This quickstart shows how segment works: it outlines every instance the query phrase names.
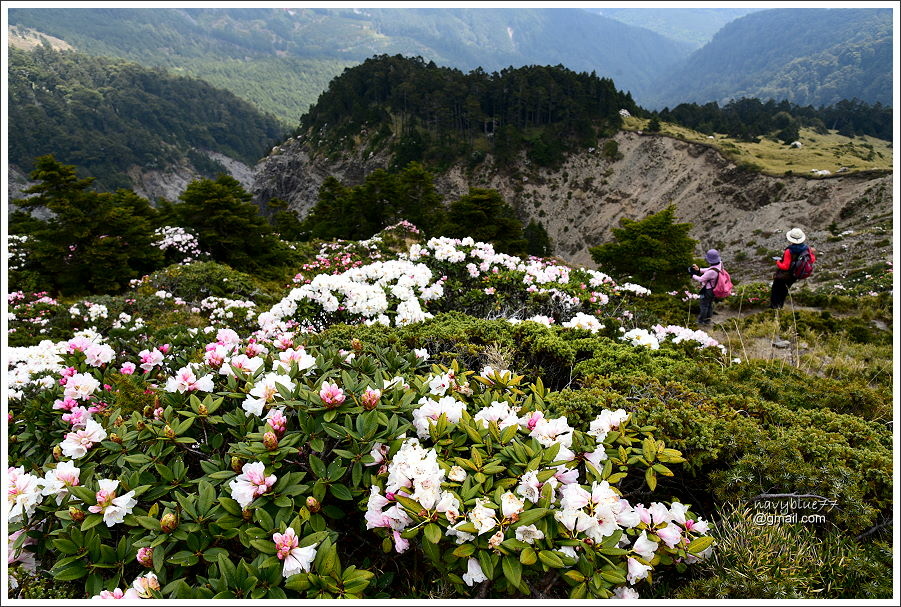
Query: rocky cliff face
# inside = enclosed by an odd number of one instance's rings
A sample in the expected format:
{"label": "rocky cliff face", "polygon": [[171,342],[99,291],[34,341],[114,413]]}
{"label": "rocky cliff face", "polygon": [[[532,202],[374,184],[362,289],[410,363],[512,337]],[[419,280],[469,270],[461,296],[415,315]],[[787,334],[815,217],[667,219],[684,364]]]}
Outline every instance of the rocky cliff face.
{"label": "rocky cliff face", "polygon": [[[732,271],[747,279],[767,279],[773,271],[770,257],[783,251],[786,231],[795,226],[803,228],[821,255],[819,278],[839,277],[852,269],[891,259],[892,176],[850,175],[825,179],[768,176],[738,168],[711,147],[666,137],[623,131],[615,137],[621,157],[612,161],[593,149],[572,155],[559,170],[538,169],[524,161],[517,172],[501,174],[487,161],[471,172],[459,165],[436,177],[436,186],[448,202],[466,193],[471,186],[497,189],[517,210],[521,219],[541,221],[555,244],[555,254],[573,264],[592,266],[589,248],[608,241],[622,218],[639,219],[675,203],[679,221],[693,223],[692,237],[699,241],[697,255],[709,248],[719,248]],[[320,184],[331,174],[347,185],[359,185],[370,171],[387,166],[387,157],[379,154],[364,158],[345,157],[335,161],[312,157],[309,148],[299,139],[287,141],[256,167],[253,191],[258,204],[277,196],[303,217],[315,202]]]}

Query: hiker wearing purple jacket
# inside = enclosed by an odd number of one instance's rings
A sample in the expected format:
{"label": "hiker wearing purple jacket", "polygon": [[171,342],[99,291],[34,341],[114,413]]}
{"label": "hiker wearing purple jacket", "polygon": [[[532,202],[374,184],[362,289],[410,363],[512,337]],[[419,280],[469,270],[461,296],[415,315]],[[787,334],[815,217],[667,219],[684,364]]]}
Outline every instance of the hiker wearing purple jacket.
{"label": "hiker wearing purple jacket", "polygon": [[694,280],[698,281],[701,285],[699,304],[700,308],[697,321],[699,325],[709,325],[711,322],[711,316],[713,313],[713,304],[714,300],[713,289],[716,284],[717,278],[722,268],[722,263],[718,250],[711,249],[706,252],[705,259],[709,266],[701,270],[696,263],[689,268],[689,272]]}

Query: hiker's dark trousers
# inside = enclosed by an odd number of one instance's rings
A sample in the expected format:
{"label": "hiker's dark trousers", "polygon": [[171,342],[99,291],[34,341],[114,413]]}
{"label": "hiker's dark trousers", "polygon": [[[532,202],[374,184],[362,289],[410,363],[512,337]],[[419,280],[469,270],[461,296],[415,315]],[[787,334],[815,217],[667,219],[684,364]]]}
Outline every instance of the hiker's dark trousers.
{"label": "hiker's dark trousers", "polygon": [[775,309],[781,309],[784,305],[789,289],[796,280],[792,277],[788,278],[774,278],[771,290],[771,297],[770,308]]}
{"label": "hiker's dark trousers", "polygon": [[698,324],[709,324],[711,319],[713,303],[714,301],[713,290],[708,288],[703,288],[700,292],[699,304],[700,308],[698,318]]}

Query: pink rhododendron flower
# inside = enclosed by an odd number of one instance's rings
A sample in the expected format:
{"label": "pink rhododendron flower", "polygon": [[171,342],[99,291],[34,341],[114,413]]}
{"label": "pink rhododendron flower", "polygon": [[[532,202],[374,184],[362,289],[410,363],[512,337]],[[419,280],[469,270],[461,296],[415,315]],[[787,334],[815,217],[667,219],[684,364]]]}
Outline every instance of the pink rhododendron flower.
{"label": "pink rhododendron flower", "polygon": [[77,401],[73,399],[69,398],[63,398],[65,399],[55,401],[53,407],[54,410],[64,410],[69,411],[77,406]]}
{"label": "pink rhododendron flower", "polygon": [[138,549],[136,556],[136,560],[143,566],[149,568],[153,567],[153,557],[154,549],[150,547],[143,547]]}
{"label": "pink rhododendron flower", "polygon": [[343,390],[335,383],[324,382],[319,393],[322,402],[329,405],[339,405],[344,402],[345,398],[346,398]]}
{"label": "pink rhododendron flower", "polygon": [[134,490],[117,497],[116,490],[119,484],[119,480],[101,479],[97,482],[101,488],[96,493],[97,504],[89,507],[89,511],[96,514],[102,514],[105,524],[109,527],[124,521],[124,517],[131,512],[137,502],[134,498]]}
{"label": "pink rhododendron flower", "polygon": [[74,459],[78,459],[84,456],[94,443],[98,443],[107,438],[107,433],[100,424],[92,419],[88,419],[84,428],[67,434],[60,446],[64,456]]}
{"label": "pink rhododendron flower", "polygon": [[288,527],[284,534],[276,533],[273,536],[273,540],[276,545],[278,559],[284,561],[283,572],[283,576],[287,578],[302,571],[309,572],[313,561],[316,555],[316,544],[304,547],[299,547],[299,541],[293,528]]}
{"label": "pink rhododendron flower", "polygon": [[67,379],[64,391],[64,395],[67,399],[80,400],[87,400],[101,386],[101,382],[88,373],[76,373]]}
{"label": "pink rhododendron flower", "polygon": [[74,427],[81,427],[85,426],[87,421],[90,417],[90,414],[87,408],[79,406],[72,408],[69,412],[62,415],[62,421],[67,422]]}
{"label": "pink rhododendron flower", "polygon": [[209,392],[213,391],[214,387],[212,375],[208,374],[198,379],[190,367],[186,366],[179,370],[175,376],[167,379],[166,392],[176,392],[181,393],[198,391]]}
{"label": "pink rhododendron flower", "polygon": [[121,365],[119,372],[123,375],[130,375],[134,373],[136,369],[136,365],[131,362],[126,362]]}
{"label": "pink rhododendron flower", "polygon": [[139,353],[140,365],[141,369],[146,373],[148,373],[156,366],[162,364],[164,357],[163,353],[158,349],[154,348],[152,351],[144,349]]}
{"label": "pink rhododendron flower", "polygon": [[261,462],[246,463],[242,468],[242,474],[230,482],[229,487],[231,491],[231,497],[240,504],[242,508],[246,508],[255,499],[270,490],[275,483],[277,479],[276,475],[271,475],[267,477],[265,474],[265,465]]}
{"label": "pink rhododendron flower", "polygon": [[141,598],[133,588],[129,588],[124,591],[118,588],[117,588],[112,591],[104,590],[100,592],[100,594],[93,596],[92,599],[124,599],[133,600]]}
{"label": "pink rhododendron flower", "polygon": [[268,422],[270,426],[277,435],[281,436],[286,430],[287,419],[284,414],[283,409],[271,409],[264,419]]}
{"label": "pink rhododendron flower", "polygon": [[40,482],[43,486],[41,493],[45,496],[55,495],[59,504],[63,498],[68,492],[66,488],[80,485],[80,469],[76,467],[72,462],[67,461],[63,461],[58,464],[56,468],[48,471]]}
{"label": "pink rhododendron flower", "polygon": [[364,408],[368,410],[374,409],[378,404],[381,397],[381,391],[377,389],[367,388],[361,396],[361,403]]}

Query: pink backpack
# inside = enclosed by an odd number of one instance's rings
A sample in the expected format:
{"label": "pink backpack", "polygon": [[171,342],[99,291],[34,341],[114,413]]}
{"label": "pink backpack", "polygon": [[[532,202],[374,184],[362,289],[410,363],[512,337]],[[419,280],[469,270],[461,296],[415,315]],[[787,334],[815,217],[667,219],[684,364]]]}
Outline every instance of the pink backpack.
{"label": "pink backpack", "polygon": [[724,299],[732,294],[733,290],[733,285],[730,274],[724,269],[718,269],[714,268],[718,273],[717,278],[712,290],[714,298],[719,300]]}

